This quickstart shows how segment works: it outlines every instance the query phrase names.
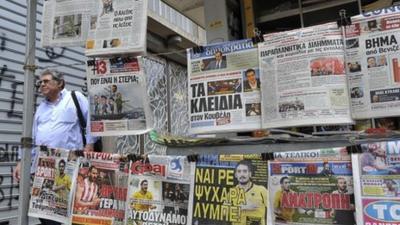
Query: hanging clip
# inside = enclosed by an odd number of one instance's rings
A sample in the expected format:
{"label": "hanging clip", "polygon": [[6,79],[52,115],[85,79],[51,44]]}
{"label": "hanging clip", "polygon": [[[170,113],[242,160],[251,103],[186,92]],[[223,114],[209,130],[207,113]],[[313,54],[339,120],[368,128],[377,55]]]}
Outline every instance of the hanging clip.
{"label": "hanging clip", "polygon": [[258,34],[255,36],[251,38],[254,45],[255,45],[261,42],[264,42],[263,34],[261,33],[259,34]]}
{"label": "hanging clip", "polygon": [[48,147],[44,145],[40,145],[40,151],[47,152],[48,151]]}
{"label": "hanging clip", "polygon": [[337,20],[337,23],[338,27],[347,26],[351,25],[351,17],[347,17],[346,15],[346,11],[347,10],[343,9],[339,11],[340,18],[341,19]]}
{"label": "hanging clip", "polygon": [[263,161],[275,160],[274,159],[274,153],[272,152],[269,152],[265,153],[261,153],[261,157]]}
{"label": "hanging clip", "polygon": [[192,154],[194,155],[189,155],[187,156],[187,160],[190,162],[197,162],[199,157],[199,155],[197,154]]}
{"label": "hanging clip", "polygon": [[136,154],[131,154],[133,153],[127,155],[128,160],[133,162],[145,159],[143,157],[143,156]]}
{"label": "hanging clip", "polygon": [[192,48],[194,54],[200,54],[204,52],[205,50],[203,46],[196,46]]}
{"label": "hanging clip", "polygon": [[361,145],[351,145],[353,146],[348,146],[346,147],[348,154],[352,154],[361,153],[363,152],[362,149]]}

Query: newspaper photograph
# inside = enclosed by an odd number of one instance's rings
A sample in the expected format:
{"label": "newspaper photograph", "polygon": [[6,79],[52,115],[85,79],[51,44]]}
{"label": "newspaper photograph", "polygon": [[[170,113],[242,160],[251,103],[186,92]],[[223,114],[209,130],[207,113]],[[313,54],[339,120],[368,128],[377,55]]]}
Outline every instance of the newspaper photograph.
{"label": "newspaper photograph", "polygon": [[270,220],[268,224],[276,225],[285,224],[307,225],[318,224],[331,224],[352,225],[356,224],[354,212],[355,208],[351,161],[320,161],[319,160],[304,162],[277,162],[269,161],[269,175],[268,179],[270,200],[269,204]]}
{"label": "newspaper photograph", "polygon": [[200,53],[194,53],[192,48],[187,50],[189,82],[189,109],[190,123],[189,132],[193,134],[215,132],[224,132],[242,130],[249,130],[260,129],[261,114],[260,93],[260,73],[258,65],[257,50],[250,39],[247,39],[204,46],[204,51]]}
{"label": "newspaper photograph", "polygon": [[208,225],[266,225],[267,219],[268,192],[267,187],[267,161],[262,160],[258,153],[253,155],[201,155],[196,164],[195,182],[193,204],[193,225],[207,224]]}
{"label": "newspaper photograph", "polygon": [[127,56],[123,57],[109,58],[100,58],[87,61],[87,72],[88,90],[90,106],[90,112],[91,134],[95,136],[104,136],[133,135],[142,134],[150,130],[152,126],[152,115],[148,101],[146,85],[146,79],[142,65],[142,58]]}
{"label": "newspaper photograph", "polygon": [[128,203],[126,206],[126,212],[125,225],[185,225],[191,223],[191,212],[189,206],[189,202],[193,195],[193,187],[192,178],[194,174],[194,170],[195,164],[187,161],[186,157],[182,156],[150,156],[145,160],[139,160],[131,163],[128,190]]}
{"label": "newspaper photograph", "polygon": [[94,5],[94,0],[71,0],[67,1],[53,0],[47,0],[43,2],[43,10],[41,40],[42,47],[56,47],[79,46],[84,46],[88,34],[90,21],[90,12]]}
{"label": "newspaper photograph", "polygon": [[349,90],[351,99],[352,115],[354,119],[361,119],[381,117],[397,116],[400,108],[400,66],[399,61],[400,43],[400,9],[395,6],[372,13],[368,12],[358,16],[352,17],[352,25],[348,26],[346,30],[346,52]]}
{"label": "newspaper photograph", "polygon": [[74,196],[72,220],[72,225],[123,225],[125,216],[125,206],[127,193],[128,171],[128,165],[130,164],[114,160],[113,155],[109,153],[85,152],[85,157],[81,159]]}
{"label": "newspaper photograph", "polygon": [[340,31],[335,22],[321,25],[315,26],[284,32],[263,35],[265,42],[259,44],[259,56],[262,97],[262,128],[269,128],[317,125],[344,124],[353,123],[350,114],[348,92],[344,58],[343,41]]}
{"label": "newspaper photograph", "polygon": [[352,154],[353,171],[355,179],[354,182],[356,202],[357,209],[357,219],[359,225],[375,225],[382,224],[399,225],[400,191],[400,141],[392,141],[388,142],[381,142],[361,144],[362,154]]}
{"label": "newspaper photograph", "polygon": [[71,213],[72,192],[71,189],[74,185],[76,179],[78,162],[69,159],[69,150],[59,149],[45,149],[41,150],[37,147],[36,152],[38,153],[36,163],[37,161],[34,178],[31,190],[31,195],[28,216],[47,219],[63,223],[70,221]]}
{"label": "newspaper photograph", "polygon": [[86,56],[98,56],[105,55],[126,54],[128,53],[138,55],[145,53],[146,49],[147,14],[147,0],[96,0],[96,5],[90,16],[90,23],[88,35],[86,42]]}

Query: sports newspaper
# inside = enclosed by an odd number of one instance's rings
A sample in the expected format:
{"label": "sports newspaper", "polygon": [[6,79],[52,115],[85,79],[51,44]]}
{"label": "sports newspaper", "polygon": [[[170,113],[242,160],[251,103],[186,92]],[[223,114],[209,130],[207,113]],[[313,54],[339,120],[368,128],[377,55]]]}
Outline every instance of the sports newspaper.
{"label": "sports newspaper", "polygon": [[196,168],[194,192],[193,204],[192,209],[193,219],[191,224],[196,225],[204,224],[211,225],[245,225],[249,224],[256,225],[266,225],[267,217],[268,196],[267,183],[267,161],[262,160],[258,153],[253,155],[201,155],[196,164]]}
{"label": "sports newspaper", "polygon": [[83,224],[88,225],[124,225],[126,199],[127,193],[128,169],[128,163],[121,162],[118,160],[114,159],[113,155],[109,153],[85,152],[85,157],[81,161],[77,178],[73,206],[72,225],[79,225]]}
{"label": "sports newspaper", "polygon": [[194,170],[195,164],[187,161],[187,157],[183,156],[150,156],[145,160],[139,160],[131,163],[128,188],[128,199],[126,207],[126,212],[125,225],[135,225],[139,224],[146,225],[182,225],[191,224],[191,211],[189,203],[193,196],[193,186],[192,179],[194,175]]}
{"label": "sports newspaper", "polygon": [[187,53],[189,81],[189,115],[190,123],[189,132],[194,133],[221,132],[240,130],[252,130],[260,128],[261,111],[260,94],[260,72],[258,67],[257,50],[250,39],[247,39],[204,46],[204,51],[200,53],[192,51],[194,49],[188,49]]}
{"label": "sports newspaper", "polygon": [[350,157],[345,148],[334,148],[330,149],[309,150],[294,152],[288,152],[289,158],[278,158],[273,161],[269,161],[269,175],[268,179],[270,199],[269,200],[269,219],[268,224],[275,225],[287,224],[306,225],[331,224],[352,225],[356,223],[354,212],[355,208],[354,203],[354,195],[352,175],[352,169]]}
{"label": "sports newspaper", "polygon": [[391,141],[389,142],[381,142],[362,144],[362,154],[352,154],[353,171],[355,179],[354,184],[356,199],[357,217],[358,225],[400,225],[399,211],[400,207],[400,141]]}
{"label": "sports newspaper", "polygon": [[289,127],[307,125],[348,124],[353,122],[350,116],[349,99],[345,69],[344,55],[342,35],[335,22],[326,24],[289,31],[264,35],[265,42],[258,44],[258,53],[260,68],[262,103],[262,128]]}
{"label": "sports newspaper", "polygon": [[130,56],[123,56],[121,57],[92,59],[87,61],[87,72],[88,88],[90,107],[90,120],[91,134],[97,136],[135,135],[144,133],[150,130],[152,125],[152,114],[149,106],[146,88],[146,78],[143,67],[143,61],[141,57],[138,58]]}
{"label": "sports newspaper", "polygon": [[29,216],[52,220],[62,223],[70,221],[71,215],[72,190],[71,189],[74,185],[77,173],[77,162],[69,159],[69,151],[62,149],[50,149],[40,150],[39,147],[35,150],[38,152],[33,183],[31,190],[31,195],[28,214]]}
{"label": "sports newspaper", "polygon": [[400,109],[400,26],[400,6],[393,6],[388,8],[364,13],[358,16],[352,17],[352,25],[346,27],[346,47],[347,69],[349,89],[351,99],[352,115],[353,119],[360,119],[382,117],[397,116]]}

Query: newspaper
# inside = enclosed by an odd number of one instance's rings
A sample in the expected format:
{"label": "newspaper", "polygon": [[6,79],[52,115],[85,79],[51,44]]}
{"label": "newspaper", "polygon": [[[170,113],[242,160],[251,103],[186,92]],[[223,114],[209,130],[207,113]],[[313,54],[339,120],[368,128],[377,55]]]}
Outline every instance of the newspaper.
{"label": "newspaper", "polygon": [[189,163],[185,156],[149,156],[148,160],[144,161],[140,160],[131,163],[129,181],[128,203],[126,206],[126,214],[125,225],[147,224],[156,225],[185,225],[191,223],[191,215],[189,207],[189,202],[193,195],[193,187],[192,178],[194,175],[194,163]]}
{"label": "newspaper", "polygon": [[266,225],[267,217],[268,194],[267,185],[267,162],[262,160],[260,155],[255,154],[253,155],[201,155],[196,165],[195,183],[193,205],[193,225],[207,224],[208,225],[248,225],[246,224]]}
{"label": "newspaper", "polygon": [[133,53],[139,55],[146,51],[147,12],[147,0],[96,0],[96,5],[91,12],[90,25],[88,36],[86,43],[86,56],[92,56]]}
{"label": "newspaper", "polygon": [[125,215],[125,205],[127,193],[128,171],[128,163],[124,164],[114,160],[113,155],[109,153],[102,153],[91,152],[85,153],[85,157],[81,161],[77,178],[77,182],[74,196],[72,220],[72,224],[81,225],[79,224],[102,225],[122,225]]}
{"label": "newspaper", "polygon": [[144,133],[150,130],[152,125],[152,115],[147,97],[146,80],[143,67],[142,58],[136,58],[129,55],[124,57],[108,58],[102,58],[87,61],[87,68],[88,88],[90,107],[90,112],[91,134],[97,136],[135,135]]}
{"label": "newspaper", "polygon": [[362,144],[362,154],[353,154],[352,157],[354,178],[355,176],[354,184],[356,199],[358,225],[376,225],[381,224],[400,225],[399,213],[400,203],[400,141],[392,141],[390,142],[381,142],[366,144]]}
{"label": "newspaper", "polygon": [[349,124],[353,122],[350,115],[348,91],[345,72],[343,42],[340,30],[334,22],[290,31],[264,35],[265,42],[259,44],[259,56],[262,90],[262,128],[289,127],[307,125]]}
{"label": "newspaper", "polygon": [[397,5],[387,9],[370,12],[352,18],[352,25],[347,27],[346,32],[346,53],[349,90],[351,99],[352,115],[354,119],[361,119],[375,117],[380,117],[397,116],[400,108],[400,62],[399,64],[400,41],[399,37],[400,31],[400,9]]}
{"label": "newspaper", "polygon": [[43,25],[41,35],[41,43],[42,47],[56,47],[60,46],[64,47],[71,46],[84,46],[88,34],[90,21],[90,10],[94,5],[94,0],[71,0],[67,1],[53,0],[48,0],[43,2],[43,12],[42,23]]}
{"label": "newspaper", "polygon": [[72,194],[71,189],[74,185],[76,179],[77,169],[77,162],[69,159],[69,151],[62,149],[51,149],[39,150],[39,147],[36,152],[39,152],[36,166],[36,169],[33,183],[31,191],[31,196],[28,215],[33,217],[37,217],[57,221],[63,223],[67,221],[70,221],[71,211],[70,203],[72,202]]}
{"label": "newspaper", "polygon": [[354,200],[352,174],[352,169],[350,160],[346,161],[316,161],[294,162],[277,162],[269,161],[269,175],[268,179],[270,199],[269,204],[270,219],[268,223],[273,225],[288,224],[304,225],[321,224],[334,224],[351,225],[355,224],[354,209]]}
{"label": "newspaper", "polygon": [[189,80],[189,99],[190,105],[189,109],[190,123],[189,133],[224,132],[242,130],[249,130],[260,129],[261,114],[260,95],[260,73],[258,65],[257,50],[250,39],[222,43],[209,45],[204,47],[204,52],[200,53],[194,53],[192,48],[187,51]]}
{"label": "newspaper", "polygon": [[335,148],[329,148],[319,149],[307,150],[295,151],[279,152],[275,152],[274,155],[274,161],[281,161],[285,162],[292,161],[300,161],[298,162],[305,161],[313,161],[317,160],[322,161],[349,161],[351,157],[346,148],[347,147],[339,147]]}

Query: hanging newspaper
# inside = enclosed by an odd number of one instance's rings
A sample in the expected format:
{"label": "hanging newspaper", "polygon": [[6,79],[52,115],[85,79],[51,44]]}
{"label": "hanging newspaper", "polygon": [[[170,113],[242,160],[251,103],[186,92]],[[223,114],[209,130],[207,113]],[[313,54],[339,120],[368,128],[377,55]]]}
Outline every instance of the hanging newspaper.
{"label": "hanging newspaper", "polygon": [[346,161],[319,161],[315,160],[312,162],[283,162],[269,162],[269,175],[268,179],[270,199],[269,208],[270,216],[268,224],[278,225],[283,224],[309,225],[316,224],[332,224],[351,225],[355,224],[354,209],[354,197],[353,192],[352,169],[350,160]]}
{"label": "hanging newspaper", "polygon": [[87,61],[87,68],[88,88],[90,107],[90,112],[91,134],[97,136],[135,135],[144,133],[151,129],[152,123],[152,118],[147,96],[146,83],[146,79],[142,65],[142,58],[138,58],[127,56],[126,57],[108,58],[102,58]]}
{"label": "hanging newspaper", "polygon": [[266,225],[267,217],[268,192],[267,189],[267,162],[262,160],[260,155],[203,155],[196,164],[196,168],[193,207],[193,225],[207,224],[208,225],[230,225],[249,224]]}
{"label": "hanging newspaper", "polygon": [[261,74],[262,94],[262,126],[266,128],[287,127],[308,125],[348,124],[353,122],[350,117],[349,102],[344,63],[343,39],[335,22],[291,31],[264,35],[265,42],[259,45],[259,58]]}
{"label": "hanging newspaper", "polygon": [[346,30],[346,50],[347,66],[349,90],[351,99],[352,115],[354,119],[359,119],[375,117],[380,117],[397,116],[400,109],[400,40],[400,6],[394,6],[387,9],[370,12],[352,18],[352,25],[348,26]]}
{"label": "hanging newspaper", "polygon": [[71,210],[70,206],[72,201],[72,193],[71,189],[74,185],[74,181],[76,180],[77,168],[77,162],[69,159],[69,151],[62,149],[47,149],[43,150],[35,149],[39,152],[36,166],[34,179],[31,191],[31,196],[28,215],[34,217],[44,218],[63,223],[70,220],[71,214]]}
{"label": "hanging newspaper", "polygon": [[125,205],[127,192],[128,170],[128,163],[123,164],[122,162],[114,161],[112,153],[102,153],[90,152],[85,154],[85,158],[81,160],[74,197],[73,207],[72,224],[78,225],[82,224],[97,225],[122,225],[125,215]]}
{"label": "hanging newspaper", "polygon": [[146,51],[147,10],[147,0],[96,0],[97,4],[94,8],[99,10],[94,10],[90,20],[90,27],[87,41],[86,42],[86,56],[93,56],[119,54],[124,54],[128,53],[140,55]]}
{"label": "hanging newspaper", "polygon": [[357,217],[358,225],[379,225],[381,224],[400,225],[400,141],[394,141],[390,142],[382,142],[366,144],[362,144],[362,154],[352,154],[353,167],[353,171],[355,179],[354,184],[356,199]]}
{"label": "hanging newspaper", "polygon": [[260,86],[257,51],[251,40],[240,40],[235,41],[205,46],[204,52],[200,53],[194,53],[193,49],[189,49],[187,53],[188,60],[189,86],[189,99],[190,133],[221,132],[244,130],[252,130],[260,128],[260,117],[261,113],[260,96]]}
{"label": "hanging newspaper", "polygon": [[158,225],[167,225],[169,224],[184,225],[191,223],[191,211],[189,207],[189,201],[193,196],[193,186],[192,179],[194,175],[194,170],[195,164],[187,161],[186,157],[180,156],[149,156],[148,160],[144,161],[140,160],[131,163],[129,182],[128,203],[126,206],[126,214],[125,225],[147,224]]}
{"label": "hanging newspaper", "polygon": [[84,46],[88,34],[90,21],[90,9],[94,7],[94,0],[72,0],[66,1],[52,0],[48,0],[43,2],[43,10],[41,40],[42,47],[55,47],[60,46],[64,47],[69,46]]}
{"label": "hanging newspaper", "polygon": [[304,150],[295,151],[279,152],[275,152],[274,155],[274,160],[277,161],[289,162],[300,161],[298,162],[305,161],[316,161],[314,160],[323,161],[348,161],[350,160],[350,156],[346,148],[347,147],[339,147],[335,148],[328,148],[322,149]]}

